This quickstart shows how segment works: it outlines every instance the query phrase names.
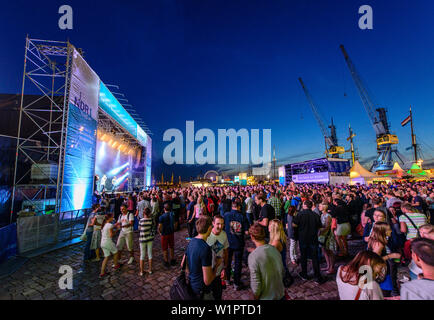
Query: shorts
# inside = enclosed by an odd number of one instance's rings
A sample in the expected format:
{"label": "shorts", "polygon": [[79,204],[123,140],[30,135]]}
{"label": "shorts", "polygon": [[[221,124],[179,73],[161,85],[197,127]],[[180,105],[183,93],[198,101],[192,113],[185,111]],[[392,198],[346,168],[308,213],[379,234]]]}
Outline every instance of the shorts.
{"label": "shorts", "polygon": [[173,249],[174,247],[174,233],[167,235],[162,235],[161,238],[161,242],[162,250],[165,251],[169,248]]}
{"label": "shorts", "polygon": [[133,249],[133,234],[132,232],[126,233],[121,232],[118,238],[116,247],[117,245],[118,250],[123,250],[123,248],[126,242],[127,249],[128,251],[132,251]]}
{"label": "shorts", "polygon": [[147,241],[149,242],[140,243],[140,260],[145,260],[146,253],[147,251],[148,258],[149,260],[152,259],[152,249],[153,241]]}
{"label": "shorts", "polygon": [[104,257],[108,257],[112,254],[116,254],[118,251],[118,250],[115,245],[113,241],[111,240],[107,241],[105,241],[101,243],[101,249],[103,250],[104,256]]}
{"label": "shorts", "polygon": [[349,223],[350,222],[345,222],[347,223],[337,224],[336,236],[346,236],[350,234],[351,232],[351,227]]}

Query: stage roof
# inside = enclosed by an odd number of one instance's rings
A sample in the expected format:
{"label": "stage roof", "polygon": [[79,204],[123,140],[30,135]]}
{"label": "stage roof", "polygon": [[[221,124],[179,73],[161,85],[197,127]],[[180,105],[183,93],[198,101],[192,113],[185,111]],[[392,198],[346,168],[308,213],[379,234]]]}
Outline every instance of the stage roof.
{"label": "stage roof", "polygon": [[99,107],[104,111],[111,117],[116,121],[138,141],[142,146],[146,146],[149,137],[145,132],[124,108],[103,82],[100,82]]}

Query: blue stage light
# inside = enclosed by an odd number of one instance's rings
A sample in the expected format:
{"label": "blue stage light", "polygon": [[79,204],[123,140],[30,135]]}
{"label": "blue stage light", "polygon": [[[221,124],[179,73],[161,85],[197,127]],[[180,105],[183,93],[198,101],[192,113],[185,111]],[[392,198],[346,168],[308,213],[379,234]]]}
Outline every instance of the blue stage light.
{"label": "blue stage light", "polygon": [[123,183],[125,179],[129,176],[128,169],[127,172],[123,175],[117,179],[117,183],[114,185],[118,186]]}
{"label": "blue stage light", "polygon": [[106,154],[106,144],[105,142],[101,142],[100,147],[99,145],[98,156],[97,160],[100,160],[104,158]]}
{"label": "blue stage light", "polygon": [[110,171],[109,171],[108,175],[111,176],[113,176],[117,174],[122,171],[122,170],[128,166],[129,166],[129,162],[126,163],[122,165],[123,166],[117,167],[115,168]]}

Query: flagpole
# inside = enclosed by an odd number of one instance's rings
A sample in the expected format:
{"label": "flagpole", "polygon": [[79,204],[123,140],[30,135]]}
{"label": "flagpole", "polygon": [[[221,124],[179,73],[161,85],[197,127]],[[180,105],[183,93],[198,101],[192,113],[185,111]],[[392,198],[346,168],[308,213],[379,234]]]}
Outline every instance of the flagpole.
{"label": "flagpole", "polygon": [[415,135],[414,136],[413,120],[411,106],[410,107],[410,112],[411,130],[412,144],[414,151],[414,160],[416,164],[418,160],[417,151],[417,147]]}

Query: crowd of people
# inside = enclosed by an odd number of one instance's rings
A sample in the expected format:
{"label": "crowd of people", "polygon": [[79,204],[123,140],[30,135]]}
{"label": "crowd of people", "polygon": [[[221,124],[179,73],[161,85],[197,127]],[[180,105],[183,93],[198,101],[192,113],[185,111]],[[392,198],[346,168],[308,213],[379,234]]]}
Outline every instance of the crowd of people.
{"label": "crowd of people", "polygon": [[[128,252],[127,264],[134,263],[134,231],[139,233],[138,239],[140,249],[139,276],[152,275],[153,242],[157,234],[160,238],[165,268],[181,266],[187,270],[189,288],[196,299],[221,299],[223,290],[231,284],[237,291],[250,289],[254,299],[287,300],[285,288],[293,285],[294,275],[305,281],[312,279],[319,286],[332,277],[336,279],[340,299],[351,300],[414,299],[434,299],[434,183],[420,182],[373,185],[341,185],[337,186],[306,184],[206,187],[169,188],[165,190],[154,188],[131,194],[118,194],[113,198],[97,195],[83,235],[86,241],[84,259],[99,262],[103,253],[100,277],[107,276],[108,260],[113,257],[113,271],[121,267],[121,254],[125,247]],[[176,261],[174,253],[176,232],[184,232],[184,225],[187,230],[186,239],[188,243],[182,261]],[[350,253],[348,238],[363,240],[363,248]],[[408,281],[398,281],[399,267],[408,267]],[[249,284],[242,281],[242,264],[248,266],[250,277]],[[301,272],[295,275],[289,271],[288,263],[301,266]],[[312,265],[313,277],[308,272],[309,259]],[[145,259],[149,265],[145,271]]]}

